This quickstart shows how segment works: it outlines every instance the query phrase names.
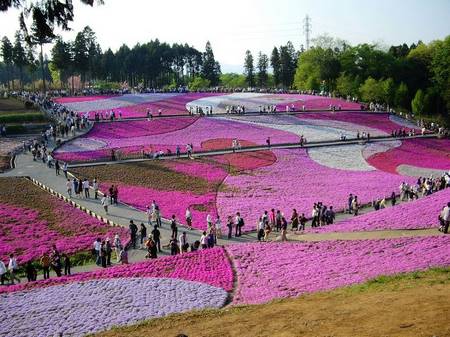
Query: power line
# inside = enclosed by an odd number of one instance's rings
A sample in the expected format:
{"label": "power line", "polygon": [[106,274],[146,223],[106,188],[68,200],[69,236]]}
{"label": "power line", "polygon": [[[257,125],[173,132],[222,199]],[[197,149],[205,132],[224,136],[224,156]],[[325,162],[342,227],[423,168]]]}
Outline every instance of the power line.
{"label": "power line", "polygon": [[309,16],[307,14],[304,20],[303,30],[305,35],[306,43],[306,50],[309,50],[310,41],[311,29],[312,25],[311,24],[311,20]]}

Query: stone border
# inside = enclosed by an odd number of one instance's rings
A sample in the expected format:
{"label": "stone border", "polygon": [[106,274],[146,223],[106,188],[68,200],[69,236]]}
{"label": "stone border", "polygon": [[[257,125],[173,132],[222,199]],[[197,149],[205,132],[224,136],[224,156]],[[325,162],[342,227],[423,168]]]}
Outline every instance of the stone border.
{"label": "stone border", "polygon": [[86,213],[92,217],[103,222],[104,223],[109,225],[113,227],[124,227],[118,224],[117,224],[110,220],[90,210],[85,207],[78,204],[69,198],[56,191],[49,187],[43,184],[37,180],[31,177],[24,177],[29,180],[34,184],[52,195],[57,197],[57,198]]}

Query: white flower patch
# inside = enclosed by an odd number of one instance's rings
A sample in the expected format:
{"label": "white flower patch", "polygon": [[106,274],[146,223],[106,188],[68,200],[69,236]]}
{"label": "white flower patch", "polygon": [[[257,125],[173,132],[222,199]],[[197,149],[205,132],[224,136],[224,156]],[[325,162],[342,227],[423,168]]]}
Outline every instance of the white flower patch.
{"label": "white flower patch", "polygon": [[40,337],[57,336],[82,336],[108,329],[114,326],[120,326],[133,324],[141,320],[197,309],[212,308],[219,308],[223,306],[227,297],[227,291],[205,284],[177,279],[159,278],[118,278],[116,279],[107,279],[53,286],[8,294],[0,296],[0,310],[2,314],[2,322],[0,329],[0,336]]}
{"label": "white flower patch", "polygon": [[261,115],[259,116],[228,116],[223,118],[232,120],[236,122],[251,124],[288,132],[295,134],[300,137],[302,135],[306,138],[308,142],[315,141],[320,141],[339,140],[342,133],[348,138],[357,136],[356,134],[350,131],[331,126],[314,125],[313,123],[309,123],[309,120],[301,120],[295,116],[285,115]]}
{"label": "white flower patch", "polygon": [[399,140],[394,140],[390,141],[387,141],[372,143],[367,144],[363,149],[362,153],[364,158],[367,159],[374,155],[378,153],[382,153],[401,146],[402,142]]}
{"label": "white flower patch", "polygon": [[442,176],[445,172],[444,170],[435,169],[419,167],[405,164],[404,164],[397,166],[396,170],[399,174],[407,176],[416,177],[428,177],[432,176],[434,177],[438,177]]}
{"label": "white flower patch", "polygon": [[296,96],[289,97],[277,95],[258,93],[231,93],[233,94],[219,96],[207,97],[192,101],[186,104],[187,111],[191,106],[193,110],[197,106],[204,108],[211,106],[213,107],[213,113],[226,113],[226,106],[236,106],[240,105],[245,106],[246,111],[250,111],[252,112],[259,111],[259,106],[275,105],[285,103],[287,104],[298,100]]}
{"label": "white flower patch", "polygon": [[324,166],[336,169],[355,171],[373,171],[377,169],[367,163],[362,154],[365,145],[354,144],[356,145],[339,146],[320,148],[314,148],[308,149],[309,157],[316,162]]}
{"label": "white flower patch", "polygon": [[107,147],[107,142],[103,141],[93,138],[84,137],[80,137],[61,146],[57,151],[58,152],[71,152],[90,151],[97,150]]}
{"label": "white flower patch", "polygon": [[397,124],[401,127],[405,127],[409,129],[418,129],[417,125],[403,118],[391,114],[389,117],[390,121]]}
{"label": "white flower patch", "polygon": [[170,98],[180,94],[125,94],[127,95],[118,96],[105,99],[90,101],[77,102],[67,103],[63,104],[70,110],[77,112],[85,112],[101,110],[106,110],[131,106],[139,104],[154,102]]}

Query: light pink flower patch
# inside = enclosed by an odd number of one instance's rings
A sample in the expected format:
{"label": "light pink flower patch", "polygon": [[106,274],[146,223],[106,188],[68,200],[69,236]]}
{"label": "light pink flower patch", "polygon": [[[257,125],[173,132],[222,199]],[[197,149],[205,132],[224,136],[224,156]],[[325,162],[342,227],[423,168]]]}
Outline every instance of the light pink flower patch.
{"label": "light pink flower patch", "polygon": [[96,101],[113,97],[119,97],[116,95],[98,95],[94,96],[83,96],[63,97],[53,99],[54,102],[62,104],[71,103],[83,102]]}
{"label": "light pink flower patch", "polygon": [[0,286],[0,293],[6,293],[51,286],[91,280],[117,278],[134,278],[138,277],[157,278],[162,277],[180,279],[199,282],[221,288],[227,291],[231,291],[233,286],[233,273],[229,262],[222,247],[217,247],[196,252],[179,255],[160,258],[128,265],[115,266],[105,269],[101,269],[90,272],[81,273],[70,276],[66,276],[33,282],[19,284],[12,286]]}
{"label": "light pink flower patch", "polygon": [[231,245],[226,248],[233,260],[237,270],[238,286],[233,299],[233,304],[259,304],[278,298],[293,297],[306,293],[328,290],[340,287],[361,283],[378,276],[423,270],[432,267],[450,266],[450,236],[437,236],[435,237],[390,239],[382,240],[328,241],[312,243],[252,243]]}

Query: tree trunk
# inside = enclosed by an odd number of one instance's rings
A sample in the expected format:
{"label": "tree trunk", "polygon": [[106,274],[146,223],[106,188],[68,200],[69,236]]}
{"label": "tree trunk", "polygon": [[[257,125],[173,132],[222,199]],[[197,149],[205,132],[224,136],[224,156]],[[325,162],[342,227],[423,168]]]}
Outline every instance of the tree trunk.
{"label": "tree trunk", "polygon": [[44,63],[43,56],[43,45],[44,44],[40,43],[40,50],[41,68],[43,84],[43,90],[44,94],[46,93],[46,89],[45,76],[44,66],[43,61]]}

